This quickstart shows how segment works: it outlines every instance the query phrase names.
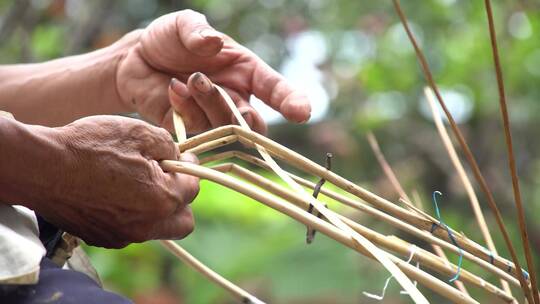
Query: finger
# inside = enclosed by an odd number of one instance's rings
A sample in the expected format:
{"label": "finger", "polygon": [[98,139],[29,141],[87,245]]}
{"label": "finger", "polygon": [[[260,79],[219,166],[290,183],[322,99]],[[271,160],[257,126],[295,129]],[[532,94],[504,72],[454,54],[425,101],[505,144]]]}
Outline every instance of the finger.
{"label": "finger", "polygon": [[194,219],[191,208],[190,206],[186,206],[178,209],[174,214],[164,220],[157,223],[153,230],[152,237],[154,239],[181,239],[185,237],[191,233],[194,229]]}
{"label": "finger", "polygon": [[231,112],[226,103],[222,98],[220,93],[215,89],[211,81],[203,74],[198,72],[191,75],[188,80],[188,87],[189,91],[194,98],[196,102],[206,115],[206,116],[212,127],[216,127],[229,124],[231,123],[230,116]]}
{"label": "finger", "polygon": [[190,162],[195,164],[199,164],[199,160],[194,153],[185,152],[181,154],[179,160],[181,161]]}
{"label": "finger", "polygon": [[181,116],[188,131],[193,133],[205,131],[210,128],[210,124],[204,112],[189,93],[187,86],[175,78],[172,78],[169,88],[169,100],[172,107],[169,114],[168,112],[164,125],[168,130],[173,131],[172,110],[176,110]]}
{"label": "finger", "polygon": [[143,134],[139,137],[142,142],[141,153],[146,157],[157,161],[166,160],[177,160],[180,155],[178,146],[175,144],[171,135],[168,131],[162,128],[149,125],[149,131],[147,134]]}
{"label": "finger", "polygon": [[306,95],[299,91],[294,89],[281,75],[261,60],[258,57],[252,78],[253,90],[254,95],[282,114],[287,119],[294,122],[305,122],[310,118],[311,110],[311,105]]}
{"label": "finger", "polygon": [[195,55],[207,57],[216,55],[222,48],[224,43],[224,36],[209,25],[204,15],[191,10],[185,10],[180,12],[179,12],[176,18],[176,22],[179,33],[178,33],[181,41],[188,50]]}
{"label": "finger", "polygon": [[[252,130],[261,134],[265,135],[267,132],[267,126],[265,122],[258,112],[253,108],[251,104],[244,99],[239,98],[237,102],[238,109]],[[237,123],[237,121],[233,114],[232,114],[231,120],[235,123]]]}
{"label": "finger", "polygon": [[[171,197],[175,198],[174,200],[177,206],[175,209],[180,208],[193,202],[200,190],[199,185],[199,178],[191,175],[171,172],[166,172],[164,177],[165,181],[166,188],[170,191]],[[194,155],[190,153],[183,153],[180,157],[180,161],[188,161],[194,163],[198,163],[198,159]]]}

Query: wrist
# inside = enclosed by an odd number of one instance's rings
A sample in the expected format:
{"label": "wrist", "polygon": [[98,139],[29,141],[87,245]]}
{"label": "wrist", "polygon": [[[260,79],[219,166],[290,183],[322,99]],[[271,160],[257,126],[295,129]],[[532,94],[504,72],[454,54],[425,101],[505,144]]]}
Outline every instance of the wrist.
{"label": "wrist", "polygon": [[58,129],[24,124],[12,119],[0,117],[0,156],[2,160],[0,164],[0,202],[6,204],[19,204],[35,210],[40,208],[44,204],[54,201],[55,197],[59,190],[60,181],[65,179],[61,171],[66,158],[64,145]]}

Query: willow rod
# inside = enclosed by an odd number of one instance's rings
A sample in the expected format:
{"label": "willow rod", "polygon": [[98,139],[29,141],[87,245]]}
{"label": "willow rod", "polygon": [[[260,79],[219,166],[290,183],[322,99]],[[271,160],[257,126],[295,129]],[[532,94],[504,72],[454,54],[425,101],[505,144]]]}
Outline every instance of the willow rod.
{"label": "willow rod", "polygon": [[[323,186],[320,190],[322,194],[336,201],[360,211],[368,214],[378,220],[384,221],[396,228],[406,232],[423,240],[429,243],[438,245],[459,255],[459,249],[452,244],[441,239],[437,238],[427,231],[422,230],[412,225],[397,219],[377,209],[353,200],[350,198],[330,190]],[[201,159],[199,163],[204,164],[209,162],[222,160],[234,156],[249,163],[259,166],[265,169],[269,169],[264,161],[246,153],[238,151],[227,151]],[[498,268],[491,264],[465,250],[463,250],[463,257],[471,261],[501,278],[509,281],[514,285],[519,287],[519,281],[503,270]],[[289,174],[294,180],[303,186],[311,189],[315,189],[315,183],[309,181],[290,173]]]}
{"label": "willow rod", "polygon": [[518,269],[517,274],[520,284],[529,303],[535,303],[531,294],[532,294],[526,279],[521,269],[520,263],[506,228],[501,214],[498,208],[491,191],[481,172],[476,160],[457,125],[453,117],[449,111],[442,97],[423,53],[417,43],[415,38],[410,29],[404,13],[401,8],[399,0],[393,0],[394,7],[412,44],[423,71],[425,77],[429,85],[434,92],[452,128],[454,134],[457,138],[464,153],[482,190],[486,196],[488,204],[494,215],[498,226],[502,234],[515,266]]}
{"label": "willow rod", "polygon": [[[324,234],[344,245],[368,257],[373,258],[373,255],[341,229],[293,205],[266,193],[255,187],[218,171],[207,168],[202,166],[187,162],[165,160],[160,162],[161,167],[166,171],[188,174],[220,184],[235,191],[243,194],[280,212],[285,214],[301,223],[312,227]],[[448,299],[456,303],[479,303],[469,296],[465,295],[456,289],[427,273],[422,271],[400,259],[379,249],[381,254],[383,254],[397,266],[403,273]]]}
{"label": "willow rod", "polygon": [[[472,185],[459,158],[445,127],[443,122],[436,108],[436,104],[435,97],[432,90],[427,87],[424,89],[424,93],[429,104],[434,122],[440,137],[452,163],[458,174],[468,196],[478,225],[488,248],[494,255],[498,254],[488,226],[485,219],[477,197]],[[501,285],[505,291],[511,294],[510,288],[507,282],[501,279]]]}
{"label": "willow rod", "polygon": [[535,304],[540,304],[540,299],[537,287],[537,280],[536,271],[531,251],[526,222],[519,183],[519,178],[517,173],[510,125],[503,77],[499,54],[498,45],[493,18],[493,14],[490,0],[484,0],[488,22],[489,33],[497,83],[500,108],[507,150],[507,156],[509,169],[511,174],[512,186],[518,221],[521,239],[526,259],[527,266],[530,272],[531,286],[533,296]]}

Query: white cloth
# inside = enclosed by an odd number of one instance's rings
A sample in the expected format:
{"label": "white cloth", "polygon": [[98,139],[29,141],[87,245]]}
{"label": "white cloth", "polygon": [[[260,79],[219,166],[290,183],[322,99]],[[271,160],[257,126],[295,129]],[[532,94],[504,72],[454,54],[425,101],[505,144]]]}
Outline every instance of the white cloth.
{"label": "white cloth", "polygon": [[39,232],[35,213],[31,210],[22,206],[13,206],[5,205],[0,203],[0,284],[35,284],[38,280],[40,262],[46,251],[39,238]]}

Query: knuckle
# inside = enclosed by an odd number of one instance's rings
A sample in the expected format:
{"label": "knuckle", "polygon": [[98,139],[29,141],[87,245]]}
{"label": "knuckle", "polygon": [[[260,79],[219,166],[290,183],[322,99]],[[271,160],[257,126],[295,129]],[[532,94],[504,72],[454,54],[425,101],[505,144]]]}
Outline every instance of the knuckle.
{"label": "knuckle", "polygon": [[192,9],[183,9],[185,10],[181,10],[180,13],[183,17],[195,17],[200,18],[205,16],[201,13]]}

